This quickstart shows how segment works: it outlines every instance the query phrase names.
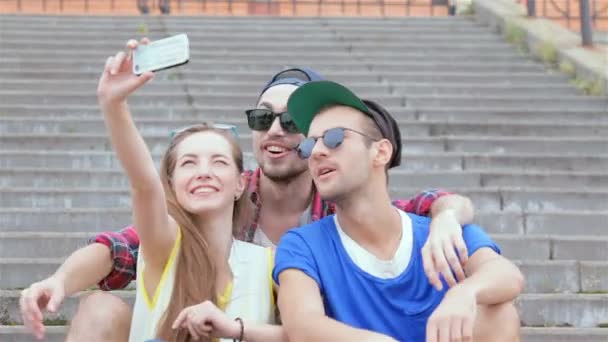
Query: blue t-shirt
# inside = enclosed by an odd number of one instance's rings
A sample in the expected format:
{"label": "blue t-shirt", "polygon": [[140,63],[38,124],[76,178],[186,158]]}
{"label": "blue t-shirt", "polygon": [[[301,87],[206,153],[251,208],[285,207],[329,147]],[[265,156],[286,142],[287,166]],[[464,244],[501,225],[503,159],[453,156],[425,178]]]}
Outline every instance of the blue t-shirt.
{"label": "blue t-shirt", "polygon": [[[425,341],[426,324],[429,317],[444,297],[447,287],[445,283],[443,291],[437,291],[429,282],[424,272],[421,251],[429,233],[430,218],[408,214],[412,221],[413,237],[412,253],[409,263],[404,272],[392,279],[381,279],[367,273],[354,263],[344,248],[335,224],[333,215],[305,226],[288,231],[281,240],[276,252],[273,278],[278,285],[278,275],[285,269],[299,269],[316,281],[320,289],[324,304],[326,315],[353,327],[369,330],[385,334],[401,341]],[[500,254],[499,248],[479,226],[466,224],[463,228],[463,237],[470,256],[481,247],[488,247]]]}

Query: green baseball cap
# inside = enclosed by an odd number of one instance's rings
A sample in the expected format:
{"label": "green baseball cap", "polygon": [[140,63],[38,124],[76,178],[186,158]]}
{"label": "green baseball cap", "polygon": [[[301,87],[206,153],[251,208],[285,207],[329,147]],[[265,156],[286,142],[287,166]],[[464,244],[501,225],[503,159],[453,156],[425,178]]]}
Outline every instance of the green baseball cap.
{"label": "green baseball cap", "polygon": [[389,166],[390,168],[400,165],[401,157],[401,134],[397,123],[388,111],[378,104],[369,100],[362,100],[346,87],[335,82],[329,81],[312,81],[301,86],[292,93],[288,101],[287,108],[298,130],[307,136],[313,117],[326,108],[331,106],[340,105],[350,107],[358,110],[372,119],[381,132],[383,137],[389,140],[393,146],[393,154]]}

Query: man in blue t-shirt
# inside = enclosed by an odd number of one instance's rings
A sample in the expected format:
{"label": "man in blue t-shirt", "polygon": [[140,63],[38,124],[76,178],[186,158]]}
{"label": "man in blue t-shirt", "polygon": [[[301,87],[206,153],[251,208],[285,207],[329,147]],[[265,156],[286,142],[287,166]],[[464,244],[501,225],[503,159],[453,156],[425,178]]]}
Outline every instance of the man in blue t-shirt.
{"label": "man in blue t-shirt", "polygon": [[348,89],[334,82],[320,81],[306,84],[295,91],[289,99],[288,108],[299,130],[308,136],[298,147],[299,156],[308,160],[309,168],[320,195],[336,204],[336,214],[289,232],[283,236],[277,249],[273,277],[280,286],[278,303],[284,325],[291,341],[471,341],[517,341],[519,337],[519,319],[512,302],[522,290],[524,279],[516,266],[501,256],[499,248],[480,227],[473,225],[463,226],[463,235],[470,257],[465,267],[467,279],[450,288],[446,284],[439,290],[431,286],[423,270],[433,265],[424,265],[421,251],[429,231],[430,219],[403,212],[392,206],[387,185],[388,169],[399,165],[401,158],[401,137],[397,123],[385,109],[371,101],[361,100]]}

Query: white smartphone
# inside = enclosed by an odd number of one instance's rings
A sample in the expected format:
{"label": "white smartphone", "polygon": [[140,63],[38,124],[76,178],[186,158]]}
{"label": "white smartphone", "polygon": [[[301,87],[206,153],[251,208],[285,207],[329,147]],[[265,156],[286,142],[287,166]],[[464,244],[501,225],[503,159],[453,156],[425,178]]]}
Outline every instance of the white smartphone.
{"label": "white smartphone", "polygon": [[189,59],[189,41],[186,34],[180,34],[154,41],[146,45],[140,45],[133,51],[133,73],[137,75],[150,71],[157,71],[182,65],[187,63]]}

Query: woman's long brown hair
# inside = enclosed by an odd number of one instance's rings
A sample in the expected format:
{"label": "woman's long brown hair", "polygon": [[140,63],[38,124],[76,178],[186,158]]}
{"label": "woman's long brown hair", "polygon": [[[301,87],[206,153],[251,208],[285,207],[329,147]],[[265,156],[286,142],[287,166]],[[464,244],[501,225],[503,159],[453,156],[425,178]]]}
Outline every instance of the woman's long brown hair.
{"label": "woman's long brown hair", "polygon": [[[172,178],[176,163],[176,147],[187,137],[196,133],[209,131],[222,136],[228,141],[232,149],[232,155],[240,175],[243,171],[243,154],[238,142],[228,130],[216,129],[206,123],[187,128],[175,136],[168,148],[161,162],[160,176],[164,188],[169,215],[178,223],[182,233],[181,247],[178,256],[174,286],[170,302],[157,328],[157,337],[169,342],[177,342],[192,341],[191,337],[186,329],[172,330],[172,324],[183,308],[209,300],[217,305],[217,296],[218,292],[216,286],[217,270],[210,257],[208,244],[203,233],[197,226],[193,215],[179,205],[172,184]],[[245,193],[234,203],[233,214],[233,233],[240,228],[239,224],[243,222],[242,214],[246,213],[249,200]],[[207,342],[212,338],[204,339],[201,340]]]}

